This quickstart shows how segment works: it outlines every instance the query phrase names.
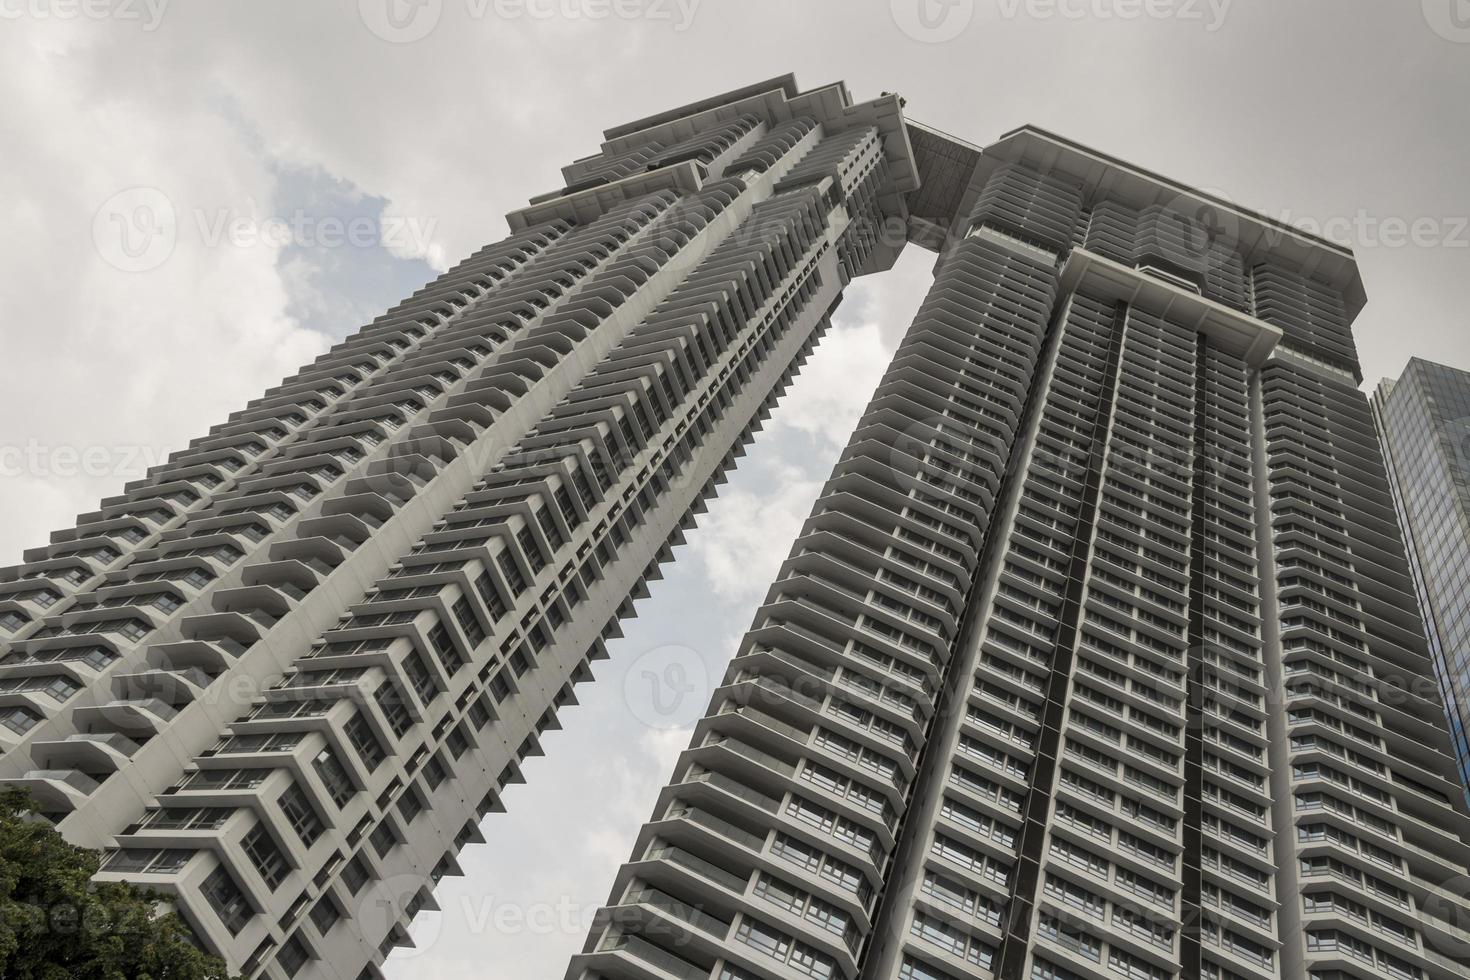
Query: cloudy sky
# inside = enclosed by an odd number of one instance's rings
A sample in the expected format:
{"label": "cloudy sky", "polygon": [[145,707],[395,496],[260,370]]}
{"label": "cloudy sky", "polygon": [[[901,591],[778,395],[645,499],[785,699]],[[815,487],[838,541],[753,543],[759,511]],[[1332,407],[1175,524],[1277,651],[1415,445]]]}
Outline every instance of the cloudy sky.
{"label": "cloudy sky", "polygon": [[[506,233],[503,214],[557,184],[559,166],[595,150],[602,128],[788,70],[806,87],[844,78],[858,99],[899,90],[911,117],[980,143],[1030,121],[1357,247],[1370,301],[1357,326],[1369,381],[1398,372],[1412,353],[1470,368],[1466,302],[1470,289],[1469,0],[713,0],[0,0],[0,198],[6,223],[0,281],[5,377],[0,402],[0,561],[9,562],[109,493],[469,251]],[[419,950],[396,953],[388,974],[503,979],[559,976],[687,735],[687,718],[656,717],[638,706],[638,665],[683,647],[718,675],[921,294],[930,257],[909,253],[884,280],[856,284],[828,338],[633,624],[536,761],[462,861],[468,875],[440,886],[441,913],[419,917]]]}

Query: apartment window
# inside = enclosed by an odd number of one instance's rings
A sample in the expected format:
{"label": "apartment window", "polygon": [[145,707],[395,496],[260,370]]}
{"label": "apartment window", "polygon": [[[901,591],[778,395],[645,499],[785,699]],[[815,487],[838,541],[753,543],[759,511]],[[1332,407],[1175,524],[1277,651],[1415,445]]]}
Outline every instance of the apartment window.
{"label": "apartment window", "polygon": [[448,776],[447,770],[438,755],[431,755],[423,767],[423,775],[426,783],[431,790],[436,789]]}
{"label": "apartment window", "polygon": [[514,597],[518,597],[525,591],[526,583],[511,551],[507,548],[498,555],[497,562]]}
{"label": "apartment window", "polygon": [[400,815],[406,824],[410,824],[424,809],[424,804],[415,791],[410,787],[399,800],[398,807]]}
{"label": "apartment window", "polygon": [[313,760],[313,767],[333,801],[339,808],[345,805],[346,801],[357,791],[346,771],[331,749],[323,748]]}
{"label": "apartment window", "polygon": [[414,651],[404,657],[402,664],[406,676],[422,704],[426,706],[433,701],[439,692],[438,684],[426,662],[418,652]]}
{"label": "apartment window", "polygon": [[564,539],[554,520],[545,507],[538,507],[534,513],[539,526],[551,545],[553,552],[561,547],[564,543]]}
{"label": "apartment window", "polygon": [[382,763],[386,757],[386,753],[377,737],[372,731],[364,715],[357,713],[344,727],[344,733],[370,771]]}
{"label": "apartment window", "polygon": [[212,909],[226,928],[233,934],[238,934],[253,913],[238,885],[225,867],[221,866],[209,875],[201,885],[201,892]]}
{"label": "apartment window", "polygon": [[[463,667],[465,662],[443,623],[438,623],[430,631],[428,635],[429,642],[451,675]],[[484,637],[483,631],[479,630],[478,623],[470,612],[470,621],[474,624],[481,641]],[[468,613],[468,603],[462,598],[454,609],[457,616],[459,611],[459,604],[463,604]],[[479,641],[477,639],[472,645],[477,646]]]}
{"label": "apartment window", "polygon": [[484,703],[482,698],[476,698],[467,711],[467,717],[477,729],[485,727],[491,721],[491,713]]}
{"label": "apartment window", "polygon": [[219,829],[234,811],[228,808],[174,808],[155,811],[145,818],[143,825],[150,829],[177,829],[208,830]]}
{"label": "apartment window", "polygon": [[277,965],[288,977],[295,977],[311,957],[298,936],[291,936],[281,947],[276,959]]}
{"label": "apartment window", "polygon": [[489,691],[497,703],[501,703],[510,695],[511,691],[509,683],[501,672],[496,674],[487,687]]}
{"label": "apartment window", "polygon": [[324,897],[310,910],[309,917],[320,935],[326,935],[341,918],[341,914],[332,900],[328,897]]}
{"label": "apartment window", "polygon": [[341,876],[341,880],[351,894],[357,894],[366,884],[372,876],[360,855],[356,855],[345,864]]}
{"label": "apartment window", "polygon": [[402,690],[398,685],[391,682],[384,682],[375,693],[375,699],[395,737],[401,738],[412,725],[413,720],[405,704]]}
{"label": "apartment window", "polygon": [[182,582],[196,588],[203,589],[214,579],[214,575],[199,569],[191,569],[179,580]]}
{"label": "apartment window", "polygon": [[182,784],[183,788],[196,790],[237,789],[252,789],[260,785],[273,769],[231,769],[229,770],[200,770],[186,777]]}
{"label": "apartment window", "polygon": [[386,857],[399,842],[393,830],[388,821],[384,819],[374,830],[368,839],[380,857]]}
{"label": "apartment window", "polygon": [[289,870],[285,857],[270,835],[264,824],[258,824],[241,840],[241,846],[266,884],[271,890],[275,890],[284,879]]}
{"label": "apartment window", "polygon": [[523,526],[516,534],[517,541],[525,554],[533,574],[538,573],[546,564],[545,560],[530,528]]}
{"label": "apartment window", "polygon": [[490,578],[488,573],[482,572],[475,581],[476,592],[480,595],[491,615],[493,620],[498,620],[506,614],[507,610],[503,601]]}
{"label": "apartment window", "polygon": [[460,728],[456,727],[448,733],[445,743],[452,755],[457,759],[463,755],[468,749],[469,745],[468,741]]}
{"label": "apartment window", "polygon": [[[457,621],[463,630],[472,649],[479,646],[486,639],[486,633],[466,598],[462,597],[454,605],[452,610]],[[438,629],[443,629],[442,624]],[[448,638],[446,633],[446,643]]]}
{"label": "apartment window", "polygon": [[324,825],[305,793],[298,784],[294,783],[279,797],[278,804],[289,823],[304,845],[311,846],[324,832]]}
{"label": "apartment window", "polygon": [[181,870],[195,852],[181,849],[130,849],[113,851],[102,863],[103,870],[124,873],[172,874]]}
{"label": "apartment window", "polygon": [[557,487],[553,495],[553,499],[561,512],[568,526],[575,528],[580,520],[579,514],[575,508],[565,485]]}
{"label": "apartment window", "polygon": [[0,714],[0,724],[18,735],[23,735],[38,724],[40,718],[28,709],[16,707],[6,710]]}
{"label": "apartment window", "polygon": [[8,631],[13,632],[21,628],[29,621],[27,617],[19,613],[11,611],[0,615],[0,627]]}

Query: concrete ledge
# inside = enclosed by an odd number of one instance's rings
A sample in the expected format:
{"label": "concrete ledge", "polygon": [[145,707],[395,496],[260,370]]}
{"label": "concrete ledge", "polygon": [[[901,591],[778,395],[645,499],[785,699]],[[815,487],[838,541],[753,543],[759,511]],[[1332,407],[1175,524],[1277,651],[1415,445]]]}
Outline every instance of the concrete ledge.
{"label": "concrete ledge", "polygon": [[1089,297],[1122,301],[1134,308],[1157,314],[1179,325],[1196,329],[1229,353],[1240,356],[1253,367],[1262,365],[1284,334],[1280,328],[1190,291],[1082,248],[1073,248],[1060,273],[1063,290],[1085,292]]}

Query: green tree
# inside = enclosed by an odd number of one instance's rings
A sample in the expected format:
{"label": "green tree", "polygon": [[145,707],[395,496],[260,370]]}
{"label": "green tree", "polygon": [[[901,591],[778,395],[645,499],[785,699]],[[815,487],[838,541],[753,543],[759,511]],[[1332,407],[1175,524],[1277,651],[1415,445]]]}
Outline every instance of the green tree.
{"label": "green tree", "polygon": [[229,980],[224,964],[194,946],[186,924],[166,906],[166,898],[128,883],[94,883],[90,880],[99,867],[99,853],[67,843],[49,823],[34,818],[34,803],[24,790],[8,789],[0,793],[0,979],[15,980]]}

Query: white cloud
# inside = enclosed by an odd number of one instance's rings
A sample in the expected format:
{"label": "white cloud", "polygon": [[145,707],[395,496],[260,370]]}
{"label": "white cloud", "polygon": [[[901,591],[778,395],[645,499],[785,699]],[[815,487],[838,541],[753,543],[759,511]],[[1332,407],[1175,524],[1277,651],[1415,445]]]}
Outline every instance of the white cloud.
{"label": "white cloud", "polygon": [[[158,114],[151,105],[168,101],[171,78],[142,82],[143,91],[108,90],[80,67],[95,53],[97,41],[63,46],[54,25],[43,25],[43,46],[9,25],[0,35],[0,130],[14,134],[0,163],[0,199],[8,216],[6,259],[0,279],[8,370],[0,426],[0,511],[25,518],[0,524],[0,561],[16,559],[21,548],[43,543],[46,530],[65,526],[171,448],[178,448],[323,349],[323,337],[303,330],[284,312],[288,297],[271,248],[209,248],[181,219],[195,202],[270,200],[274,179],[231,124],[199,104],[182,99]],[[67,464],[72,451],[105,464],[78,467]],[[170,226],[179,232],[170,251],[166,238]]]}
{"label": "white cloud", "polygon": [[714,593],[720,600],[733,603],[759,599],[771,582],[808,513],[823,480],[808,478],[800,468],[781,461],[768,465],[775,478],[757,491],[740,490],[724,495],[690,538],[690,552],[697,558]]}
{"label": "white cloud", "polygon": [[885,347],[879,325],[874,322],[862,322],[851,326],[834,325],[818,345],[817,351],[800,372],[799,381],[783,399],[772,425],[772,429],[790,428],[813,436],[834,447],[845,445],[891,355]]}

